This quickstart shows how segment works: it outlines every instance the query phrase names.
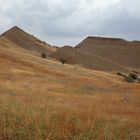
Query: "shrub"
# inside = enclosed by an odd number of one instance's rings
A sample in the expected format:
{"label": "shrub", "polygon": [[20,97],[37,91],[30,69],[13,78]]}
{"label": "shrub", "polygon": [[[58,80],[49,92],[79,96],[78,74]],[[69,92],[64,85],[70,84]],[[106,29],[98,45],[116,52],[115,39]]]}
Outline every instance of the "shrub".
{"label": "shrub", "polygon": [[41,57],[43,58],[47,58],[47,57],[46,53],[41,53]]}
{"label": "shrub", "polygon": [[140,78],[139,78],[137,80],[140,84]]}
{"label": "shrub", "polygon": [[42,42],[44,45],[47,44],[45,41],[42,41]]}
{"label": "shrub", "polygon": [[117,72],[117,75],[124,77],[127,77],[126,74],[119,72]]}
{"label": "shrub", "polygon": [[65,58],[60,58],[59,61],[63,64],[65,64],[67,62]]}
{"label": "shrub", "polygon": [[130,82],[134,82],[134,80],[130,75],[125,77],[125,81]]}
{"label": "shrub", "polygon": [[128,75],[134,79],[134,80],[138,79],[138,77],[135,73],[131,73]]}

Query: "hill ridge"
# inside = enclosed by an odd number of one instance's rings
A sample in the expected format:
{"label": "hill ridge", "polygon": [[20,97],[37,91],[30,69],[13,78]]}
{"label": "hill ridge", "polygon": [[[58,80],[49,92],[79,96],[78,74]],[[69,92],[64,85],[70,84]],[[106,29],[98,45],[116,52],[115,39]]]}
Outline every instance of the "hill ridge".
{"label": "hill ridge", "polygon": [[80,65],[87,68],[99,70],[112,71],[127,71],[127,69],[123,66],[114,62],[113,61],[98,55],[89,53],[85,51],[85,52],[81,50],[74,48],[73,48],[69,46],[65,46],[61,48],[51,54],[50,57],[54,58],[58,60],[62,57],[66,59],[67,61],[67,63],[71,64],[75,64]]}
{"label": "hill ridge", "polygon": [[90,36],[83,40],[83,41],[74,47],[78,49],[89,53],[98,55],[111,60],[115,62],[128,67],[139,68],[140,68],[140,58],[139,60],[140,52],[140,41],[127,41],[123,39],[109,38],[96,37],[92,37]]}
{"label": "hill ridge", "polygon": [[18,46],[23,48],[34,52],[39,53],[43,52],[50,53],[55,50],[57,49],[48,44],[44,41],[42,41],[34,36],[25,31],[17,26],[14,26],[2,34],[1,35],[1,36],[6,38],[17,45]]}

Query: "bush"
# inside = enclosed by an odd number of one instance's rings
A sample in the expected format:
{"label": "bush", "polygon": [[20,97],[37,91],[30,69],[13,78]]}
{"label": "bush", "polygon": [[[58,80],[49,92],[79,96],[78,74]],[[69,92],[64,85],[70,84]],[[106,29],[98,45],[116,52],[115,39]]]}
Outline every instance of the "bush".
{"label": "bush", "polygon": [[138,77],[135,73],[131,73],[128,75],[134,79],[134,80],[138,79]]}
{"label": "bush", "polygon": [[134,82],[134,80],[130,75],[125,77],[125,81],[130,82]]}
{"label": "bush", "polygon": [[42,41],[42,42],[44,45],[47,44],[45,41]]}
{"label": "bush", "polygon": [[117,75],[124,77],[127,77],[126,74],[119,72],[117,72]]}
{"label": "bush", "polygon": [[139,78],[137,80],[140,84],[140,78]]}
{"label": "bush", "polygon": [[65,64],[67,62],[65,58],[60,58],[59,61],[63,64]]}
{"label": "bush", "polygon": [[41,53],[41,57],[43,58],[47,58],[47,57],[46,53]]}

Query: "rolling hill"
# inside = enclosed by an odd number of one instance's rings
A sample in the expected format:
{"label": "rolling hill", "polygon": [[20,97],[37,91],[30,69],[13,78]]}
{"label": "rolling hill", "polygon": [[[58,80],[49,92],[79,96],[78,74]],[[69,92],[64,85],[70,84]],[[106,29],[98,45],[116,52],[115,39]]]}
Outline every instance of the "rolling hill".
{"label": "rolling hill", "polygon": [[98,70],[115,71],[126,71],[128,70],[124,67],[110,60],[95,54],[88,53],[77,49],[69,46],[65,46],[61,48],[51,54],[50,57],[54,58],[58,60],[61,58],[65,58],[67,62],[67,63],[71,64],[75,64],[80,65],[87,68]]}
{"label": "rolling hill", "polygon": [[139,68],[140,66],[140,59],[138,59],[140,54],[140,50],[139,41],[137,41],[129,42],[122,39],[109,38],[91,37],[86,38],[86,39],[74,48],[67,46],[61,48],[55,47],[52,46],[28,33],[16,26],[14,26],[0,36],[0,45],[2,46],[6,46],[15,47],[18,49],[25,49],[21,51],[28,51],[28,53],[34,53],[38,55],[43,52],[47,53],[47,55],[58,60],[59,60],[60,57],[64,57],[67,59],[67,63],[80,65],[87,68],[99,70],[114,71],[127,71],[127,67]]}
{"label": "rolling hill", "polygon": [[139,60],[140,52],[140,41],[132,41],[130,42],[122,39],[114,38],[96,37],[88,37],[75,47],[79,50],[82,50],[91,54],[93,54],[98,55],[111,60],[115,62],[128,67],[139,68],[140,68],[140,58]]}
{"label": "rolling hill", "polygon": [[55,50],[57,49],[55,48],[43,41],[41,41],[41,40],[26,32],[19,28],[20,27],[15,26],[13,27],[1,35],[1,37],[3,37],[7,39],[18,46],[27,50],[38,53],[45,52],[49,54],[50,53]]}
{"label": "rolling hill", "polygon": [[51,58],[45,59],[39,57],[32,52],[40,50],[40,46],[36,46],[37,49],[32,48],[30,51],[30,45],[37,42],[33,39],[27,40],[23,37],[27,41],[31,42],[27,48],[18,45],[28,44],[28,42],[21,42],[23,36],[18,36],[20,40],[14,42],[13,38],[16,34],[6,38],[6,34],[0,37],[0,140],[57,140],[102,140],[125,140],[129,139],[140,140],[140,84],[138,81],[133,83],[128,83],[121,77],[111,72],[97,70],[93,70],[85,68],[84,67],[89,67],[93,64],[95,68],[104,69],[118,69],[125,70],[123,67],[103,57],[85,52],[84,51],[67,46],[59,49],[51,54],[53,58],[59,59],[59,57],[67,57],[67,61],[72,64],[79,64],[78,66],[67,64],[63,65],[59,62]]}

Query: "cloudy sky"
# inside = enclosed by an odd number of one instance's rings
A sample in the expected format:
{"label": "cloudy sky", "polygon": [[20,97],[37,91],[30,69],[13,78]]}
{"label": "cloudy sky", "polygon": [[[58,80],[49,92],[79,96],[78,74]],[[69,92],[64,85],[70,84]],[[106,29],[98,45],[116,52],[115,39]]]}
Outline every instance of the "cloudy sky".
{"label": "cloudy sky", "polygon": [[140,0],[0,0],[0,33],[4,32],[4,31],[13,26],[16,25],[30,33],[53,45],[62,46],[67,44],[70,45],[75,45],[83,39],[88,36],[99,36],[116,37],[123,38],[131,40],[140,40]]}

